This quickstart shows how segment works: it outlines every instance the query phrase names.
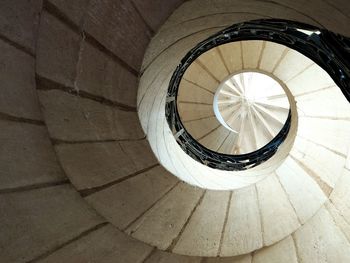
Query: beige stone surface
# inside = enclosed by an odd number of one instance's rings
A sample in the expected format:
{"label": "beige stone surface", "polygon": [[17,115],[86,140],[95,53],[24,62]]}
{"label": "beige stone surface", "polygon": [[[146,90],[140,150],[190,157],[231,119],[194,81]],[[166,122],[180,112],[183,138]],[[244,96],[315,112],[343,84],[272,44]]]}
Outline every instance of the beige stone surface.
{"label": "beige stone surface", "polygon": [[[309,59],[304,59],[307,57],[298,55],[300,56],[295,56],[296,59],[299,58],[299,63],[300,63],[299,67],[302,71],[298,73],[297,68],[294,73],[295,74],[291,73],[289,78],[285,76],[288,71],[286,70],[282,73],[282,66],[278,68],[282,74],[281,78],[286,81],[289,88],[293,94],[300,94],[306,91],[310,92],[311,91],[317,90],[321,88],[325,88],[335,84],[331,78],[321,67],[314,63]],[[289,54],[292,54],[292,52],[289,52],[283,62],[284,63],[284,61],[288,62],[292,65],[297,65],[296,61],[292,61],[292,55],[288,57]],[[283,64],[286,68],[289,65]],[[277,72],[276,70],[276,75],[279,76]],[[291,69],[290,72],[294,72]],[[319,76],[316,78],[315,80],[315,76]]]}
{"label": "beige stone surface", "polygon": [[[229,131],[229,130],[222,126],[221,127],[215,130],[199,141],[199,143],[200,143],[207,148],[208,148],[215,151],[219,151],[220,146],[222,150],[223,147],[224,149],[223,143],[224,145],[229,135],[233,133]],[[232,147],[233,145],[231,144],[230,146]]]}
{"label": "beige stone surface", "polygon": [[130,1],[122,0],[111,1],[107,0],[92,0],[86,17],[85,30],[96,39],[104,46],[115,54],[131,67],[137,71],[140,68],[144,52],[150,39],[150,33],[139,14],[137,12]]}
{"label": "beige stone surface", "polygon": [[157,145],[156,149],[152,151],[158,154],[157,158],[158,158],[159,163],[162,163],[162,166],[166,168],[170,173],[174,175],[174,169],[183,169],[183,166],[175,166],[173,160],[174,159],[170,157],[170,155],[176,153],[170,149],[175,149],[175,144],[177,144],[178,143],[174,142],[174,147],[169,147],[163,143],[157,143],[161,141],[165,140],[166,136],[172,136],[172,134],[169,129],[166,133],[166,131],[164,131],[164,122],[163,125],[157,125],[157,134],[156,138],[157,142],[156,146]]}
{"label": "beige stone surface", "polygon": [[37,44],[37,48],[38,50],[36,60],[36,73],[43,77],[47,78],[64,85],[74,87],[74,83],[76,75],[76,65],[78,60],[81,38],[81,36],[79,35],[52,15],[44,11],[42,14],[41,19]]}
{"label": "beige stone surface", "polygon": [[282,239],[296,230],[300,227],[300,223],[298,221],[297,216],[285,192],[280,184],[278,180],[275,176],[270,176],[262,181],[256,184],[257,188],[260,211],[261,211],[263,235],[264,245],[270,245]]}
{"label": "beige stone surface", "polygon": [[[165,80],[163,77],[167,75],[171,75],[174,70],[183,56],[186,55],[187,51],[193,47],[193,43],[197,43],[205,39],[218,30],[214,28],[215,29],[210,29],[196,33],[178,41],[176,45],[171,46],[167,49],[162,52],[154,59],[153,63],[148,66],[146,66],[144,61],[143,69],[144,71],[140,79],[137,98],[138,104],[140,107],[140,104],[149,93],[150,92],[146,93],[148,90],[157,88],[158,90],[160,85],[159,83]],[[159,44],[155,41],[151,41],[150,45],[154,44],[156,49]],[[144,60],[146,61],[146,56],[150,51],[151,47],[146,52]]]}
{"label": "beige stone surface", "polygon": [[200,263],[202,262],[202,258],[198,257],[192,257],[180,255],[172,253],[163,252],[159,250],[157,250],[154,254],[145,261],[145,263]]}
{"label": "beige stone surface", "polygon": [[315,181],[307,174],[305,170],[301,167],[292,159],[289,156],[284,163],[276,170],[278,177],[292,205],[295,210],[300,221],[303,224],[309,220],[319,209],[323,205],[327,198]]}
{"label": "beige stone surface", "polygon": [[268,72],[273,72],[274,68],[276,67],[283,57],[287,49],[285,46],[272,42],[266,41],[266,44],[262,54],[261,60],[259,68]]}
{"label": "beige stone surface", "polygon": [[[304,13],[303,7],[291,8],[288,6],[293,6],[294,1],[290,0],[286,0],[282,6],[280,2],[269,2],[251,1],[243,2],[239,0],[233,0],[229,1],[225,0],[216,0],[214,6],[210,0],[199,0],[193,1],[186,2],[178,8],[170,18],[166,26],[180,23],[189,20],[195,20],[202,17],[212,17],[217,18],[216,14],[229,13],[233,17],[243,13],[245,18],[254,15],[258,18],[268,18],[270,17],[294,20],[311,24],[315,26],[316,22],[313,18],[312,12]],[[308,4],[309,9],[312,9],[312,3]],[[237,23],[237,21],[232,21],[232,24]]]}
{"label": "beige stone surface", "polygon": [[1,64],[0,68],[1,70],[0,81],[1,85],[0,104],[0,112],[15,116],[20,117],[38,120],[42,119],[35,87],[34,69],[35,59],[29,55],[0,40],[0,51],[1,49],[0,58]]}
{"label": "beige stone surface", "polygon": [[304,140],[300,138],[296,138],[295,143],[295,151],[294,148],[290,154],[299,161],[308,169],[309,169],[325,182],[331,187],[333,188],[337,181],[342,171],[345,164],[345,157],[339,155],[328,149],[321,146],[308,141]]}
{"label": "beige stone surface", "polygon": [[291,236],[290,236],[285,239],[269,247],[264,248],[256,252],[253,257],[252,263],[278,263],[282,262],[287,263],[298,263],[297,255],[296,252],[293,240]]}
{"label": "beige stone surface", "polygon": [[160,166],[132,178],[86,197],[87,202],[90,204],[102,215],[110,222],[119,228],[124,229],[129,224],[157,202],[160,198],[174,186],[178,181],[175,177],[171,175]]}
{"label": "beige stone surface", "polygon": [[336,225],[340,228],[342,232],[346,237],[349,242],[350,242],[350,226],[349,219],[345,217],[344,216],[334,205],[332,202],[326,202],[325,204],[325,208],[326,208],[333,218]]}
{"label": "beige stone surface", "polygon": [[66,144],[56,146],[57,153],[64,169],[67,175],[78,190],[100,186],[125,177],[138,171],[130,157],[122,149],[118,142],[108,142],[104,143],[99,143]]}
{"label": "beige stone surface", "polygon": [[149,167],[158,163],[157,159],[156,159],[148,142],[146,138],[142,140],[132,141],[120,141],[119,143],[126,156],[129,157],[132,162],[135,166],[138,171]]}
{"label": "beige stone surface", "polygon": [[2,262],[26,262],[54,249],[75,237],[103,222],[103,220],[88,206],[85,203],[70,185],[64,185],[62,186],[50,187],[42,189],[6,194],[2,194],[0,200],[0,221],[2,222],[0,226],[0,254]]}
{"label": "beige stone surface", "polygon": [[111,263],[118,262],[129,263],[142,262],[152,250],[152,248],[127,236],[111,225],[106,225],[71,243],[56,251],[52,254],[42,260],[38,261],[48,263],[65,262],[84,263],[88,262],[93,263],[100,263],[98,262]]}
{"label": "beige stone surface", "polygon": [[0,34],[5,36],[12,41],[28,49],[32,52],[36,51],[35,50],[35,46],[39,21],[39,13],[41,9],[42,5],[42,0],[33,0],[29,1],[17,0],[4,0],[1,2],[0,17]]}
{"label": "beige stone surface", "polygon": [[227,153],[232,151],[234,143],[235,143],[237,136],[236,134],[232,133],[231,132],[228,138],[227,138],[225,142],[219,149],[221,152],[227,152]]}
{"label": "beige stone surface", "polygon": [[[339,87],[335,85],[327,88],[322,89],[323,85],[314,85],[321,89],[317,92],[313,92],[296,98],[299,110],[301,111],[303,115],[310,116],[320,116],[329,117],[329,119],[344,118],[350,118],[350,104],[344,96]],[[323,107],[319,107],[320,104]]]}
{"label": "beige stone surface", "polygon": [[[332,202],[310,219],[324,198],[317,187],[305,173],[296,167],[286,173],[278,174],[281,184],[274,178],[258,184],[255,196],[252,189],[241,189],[253,193],[248,197],[234,193],[230,206],[236,207],[228,219],[240,223],[230,225],[238,236],[254,236],[258,245],[260,231],[244,232],[249,228],[258,229],[258,217],[248,221],[261,210],[264,238],[272,244],[299,228],[293,208],[303,224],[294,235],[298,250],[297,256],[290,237],[253,254],[235,258],[214,258],[202,259],[154,251],[146,262],[253,262],[271,262],[296,262],[296,255],[299,262],[350,262],[348,217],[350,217],[348,189],[349,173],[343,169],[350,140],[348,123],[338,120],[308,118],[302,117],[298,132],[314,143],[298,137],[294,153],[335,189],[331,196]],[[174,170],[186,174],[193,182],[202,179],[205,185],[228,186],[222,173],[213,173],[211,177],[190,159],[182,160],[183,156],[174,140],[166,146],[162,141],[169,136],[164,116],[156,114],[164,108],[164,92],[175,67],[190,48],[209,35],[231,24],[252,19],[273,17],[317,24],[341,33],[349,32],[346,0],[336,0],[332,2],[283,0],[279,2],[228,0],[191,0],[179,8],[155,37],[145,57],[146,70],[140,83],[148,83],[142,90],[139,109],[144,128],[159,159],[172,164]],[[82,46],[82,64],[77,65],[81,37],[56,18],[46,12],[42,12],[37,69],[40,75],[69,86],[135,107],[136,76],[151,35],[145,22],[155,30],[178,0],[162,1],[92,0],[85,29],[120,60],[123,66],[119,66],[102,52],[87,45]],[[0,202],[0,257],[4,262],[28,261],[45,252],[54,250],[102,221],[68,185],[1,195]],[[121,113],[118,109],[58,91],[39,92],[51,136],[64,140],[131,140],[144,138],[135,112]],[[53,178],[64,179],[58,166],[44,127],[13,123],[1,126],[0,135],[4,142],[0,151],[0,165],[5,168],[4,182],[10,187],[19,187],[34,183],[51,183]],[[163,193],[177,182],[176,177],[163,170],[151,175],[140,175],[87,197],[87,201],[94,206],[114,224],[123,227],[136,218]],[[148,146],[135,141],[120,142],[120,148],[73,145],[59,147],[76,148],[67,154],[65,163],[74,176],[93,176],[93,183],[80,181],[88,187],[104,182],[103,173],[125,174],[145,167],[155,159]],[[51,261],[142,262],[151,250],[147,245],[123,236],[112,226],[105,226],[80,238],[56,251],[47,260]],[[134,236],[153,244],[169,245],[178,235],[203,190],[180,184],[137,222]],[[335,106],[329,98],[338,100],[343,96],[338,92],[334,97],[329,90],[307,95],[301,94],[307,89],[300,84],[307,84],[308,92],[330,83],[328,78],[317,80],[313,77],[321,71],[310,66],[298,76],[297,67],[306,66],[308,61],[287,57],[276,70],[281,78],[288,81],[294,93],[300,95],[299,111],[309,115],[334,113],[338,117],[347,118],[346,102]],[[34,52],[36,31],[41,1],[4,0],[0,13],[0,34]],[[25,61],[14,60],[13,73],[5,73],[3,83],[8,80],[19,92],[12,89],[3,98],[4,111],[21,117],[41,119],[40,112],[34,108],[37,103],[26,87],[34,77]],[[74,23],[81,25],[87,1],[50,0]],[[239,69],[241,61],[226,54],[229,71]],[[202,225],[190,220],[182,235],[194,238],[188,229],[196,230]],[[206,208],[215,209],[222,220],[224,202],[208,206],[209,200],[203,199],[207,204]],[[244,244],[247,240],[240,238],[235,249],[250,252],[254,245]],[[251,57],[255,67],[258,51],[245,53],[245,57]],[[238,176],[237,185],[244,185],[251,177]],[[266,65],[270,70],[278,57],[275,53]],[[195,219],[204,208],[200,205],[191,219]],[[219,71],[214,67],[213,73],[218,79],[222,78]],[[31,77],[25,80],[21,77],[30,73]],[[259,208],[254,198],[258,192]],[[315,110],[323,102],[324,108]],[[199,98],[193,93],[194,102]],[[5,50],[4,54],[15,55]],[[245,208],[247,200],[251,206]],[[76,73],[80,78],[75,82]]]}
{"label": "beige stone surface", "polygon": [[223,238],[220,256],[224,257],[227,256],[246,254],[250,252],[258,249],[263,246],[263,233],[261,227],[261,216],[259,211],[257,193],[254,186],[248,187],[233,191],[229,212]]}
{"label": "beige stone surface", "polygon": [[282,61],[281,61],[272,73],[277,77],[288,84],[288,88],[290,85],[289,81],[293,79],[295,82],[298,78],[296,77],[303,75],[302,73],[309,67],[313,64],[312,60],[308,59],[307,57],[302,55],[298,52],[293,50],[289,50]]}
{"label": "beige stone surface", "polygon": [[216,117],[210,117],[212,118],[207,118],[194,121],[186,122],[184,122],[184,126],[189,133],[197,140],[200,141],[203,137],[208,135],[213,132],[216,128],[217,129],[222,126],[218,121]]}
{"label": "beige stone surface", "polygon": [[[189,126],[192,121],[197,121],[197,120],[201,122],[209,121],[214,122],[220,124],[214,116],[214,112],[212,104],[201,104],[183,103],[179,103],[178,109],[180,117],[183,122],[189,122],[186,124],[184,124]],[[213,127],[211,123],[207,126],[212,127]],[[208,118],[209,116],[209,119],[205,119],[203,118]]]}
{"label": "beige stone surface", "polygon": [[66,15],[69,19],[73,21],[76,25],[81,26],[83,25],[83,21],[84,15],[88,8],[89,4],[89,0],[76,0],[72,1],[68,0],[47,0]]}
{"label": "beige stone surface", "polygon": [[198,61],[203,65],[204,65],[206,70],[210,72],[216,80],[222,81],[227,77],[231,74],[230,73],[225,61],[222,53],[219,52],[221,52],[218,48],[214,48],[210,50],[198,57]]}
{"label": "beige stone surface", "polygon": [[137,81],[137,77],[124,68],[111,57],[85,41],[83,42],[81,53],[81,57],[78,66],[76,85],[78,89],[91,93],[122,104],[135,107],[136,105]]}
{"label": "beige stone surface", "polygon": [[95,101],[78,97],[65,92],[54,90],[49,91],[40,91],[39,96],[44,108],[44,114],[49,131],[52,137],[56,139],[77,141],[86,140],[97,140],[140,139],[144,137],[136,112],[123,111],[113,107],[105,105]]}
{"label": "beige stone surface", "polygon": [[328,211],[323,207],[310,221],[295,232],[294,236],[300,263],[309,262],[350,262],[350,245],[346,238],[334,221]]}
{"label": "beige stone surface", "polygon": [[181,235],[176,245],[173,250],[174,253],[196,256],[216,257],[218,253],[221,241],[221,236],[222,234],[227,211],[227,207],[230,195],[229,191],[207,191],[201,203],[194,212],[188,224]]}
{"label": "beige stone surface", "polygon": [[[207,22],[211,20],[210,18],[218,23],[219,19],[224,16],[230,16],[231,24],[259,18],[267,18],[271,17],[301,21],[311,24],[318,24],[317,20],[312,14],[312,12],[305,14],[302,9],[289,8],[289,3],[285,4],[281,4],[276,2],[272,2],[250,1],[246,2],[238,1],[227,1],[223,0],[221,1],[215,1],[215,6],[209,1],[193,1],[184,3],[180,8],[176,10],[167,23],[163,26],[162,31],[167,29],[168,30],[175,26],[177,32],[183,28],[176,28],[176,26],[185,26],[187,21],[195,25],[195,22],[212,26],[212,24]],[[329,8],[328,4],[324,4],[328,7],[322,6],[325,8]],[[290,5],[294,5],[292,1],[290,1]],[[237,17],[239,17],[243,20],[238,20]],[[177,34],[172,31],[172,35]],[[313,5],[309,4],[309,8]]]}
{"label": "beige stone surface", "polygon": [[242,41],[242,52],[243,68],[246,69],[253,69],[258,68],[262,53],[263,49],[263,42],[261,41],[256,41],[253,40],[249,41]]}
{"label": "beige stone surface", "polygon": [[146,134],[148,133],[150,117],[152,109],[154,104],[157,100],[155,100],[155,96],[152,94],[156,94],[159,95],[161,90],[162,85],[167,85],[164,83],[169,83],[171,77],[171,73],[165,73],[167,68],[168,71],[169,69],[167,66],[166,69],[163,68],[165,75],[159,78],[156,78],[154,82],[152,82],[152,85],[148,87],[147,92],[148,90],[148,92],[142,95],[138,92],[138,99],[140,96],[142,97],[139,102],[138,109],[137,108],[139,118],[143,129]]}
{"label": "beige stone surface", "polygon": [[183,0],[169,0],[165,2],[166,1],[160,0],[151,0],[147,1],[139,0],[133,0],[137,9],[142,15],[148,25],[156,32],[159,28],[177,7],[183,3]]}
{"label": "beige stone surface", "polygon": [[[215,33],[227,27],[236,21],[240,22],[245,19],[240,15],[235,16],[231,14],[225,14],[215,17],[203,17],[197,20],[190,20],[183,23],[179,23],[173,26],[161,28],[159,34],[156,34],[149,45],[145,54],[142,68],[144,69],[151,65],[157,57],[168,49],[174,46],[180,42],[180,41],[193,36],[204,33],[206,36],[203,40]],[[196,43],[191,45],[188,49],[184,50],[186,53],[196,45],[198,41]],[[249,16],[254,18],[257,16]]]}
{"label": "beige stone surface", "polygon": [[181,87],[178,92],[178,98],[182,98],[187,101],[199,103],[205,103],[212,104],[214,99],[214,93],[211,91],[203,88],[182,78],[181,83]]}
{"label": "beige stone surface", "polygon": [[[189,184],[194,185],[197,181],[195,175],[201,174],[196,169],[190,170],[189,171],[186,167],[186,161],[181,161],[182,159],[178,157],[183,153],[181,149],[180,152],[177,148],[177,143],[174,139],[173,141],[173,136],[169,128],[165,126],[163,129],[164,140],[169,140],[170,143],[171,144],[167,145],[162,142],[161,143],[161,139],[162,138],[158,139],[159,143],[157,142],[161,147],[158,148],[164,149],[165,153],[167,154],[162,157],[162,166],[163,165],[173,174],[181,173],[187,176],[186,181],[190,182],[189,183]],[[196,170],[195,174],[192,172]],[[164,162],[163,160],[165,160],[168,162]]]}
{"label": "beige stone surface", "polygon": [[221,52],[227,66],[231,74],[237,71],[242,69],[243,65],[242,64],[242,58],[243,60],[242,54],[241,47],[240,43],[236,42],[237,43],[233,42],[234,43],[230,43],[222,45],[218,48]]}
{"label": "beige stone surface", "polygon": [[[299,118],[299,122],[298,137],[301,137],[305,139],[310,140],[318,144],[343,154],[345,155],[348,153],[350,138],[350,122],[345,120],[320,119],[314,118]],[[322,133],[316,132],[322,129]]]}
{"label": "beige stone surface", "polygon": [[0,140],[1,144],[0,151],[0,189],[8,189],[44,183],[55,182],[61,181],[66,179],[55,155],[45,127],[29,124],[6,121],[0,121]]}
{"label": "beige stone surface", "polygon": [[330,197],[331,200],[334,205],[340,213],[342,215],[346,218],[350,218],[350,205],[349,207],[350,199],[350,193],[349,189],[350,177],[350,172],[348,169],[344,169],[341,174],[339,178],[339,180],[335,186],[333,191]]}
{"label": "beige stone surface", "polygon": [[250,254],[241,256],[233,257],[224,257],[222,258],[218,257],[214,258],[212,257],[204,258],[202,262],[205,263],[251,263],[252,258]]}
{"label": "beige stone surface", "polygon": [[196,84],[197,85],[214,93],[215,93],[216,90],[220,82],[214,76],[210,74],[211,72],[202,67],[201,64],[199,64],[195,62],[187,69],[183,77],[186,80]]}
{"label": "beige stone surface", "polygon": [[193,42],[200,42],[213,33],[216,32],[216,29],[210,29],[195,34],[179,41],[178,43],[159,55],[155,61],[158,62],[149,66],[146,71],[142,75],[140,82],[138,96],[138,114],[144,131],[148,130],[149,118],[150,112],[153,105],[156,100],[154,94],[162,96],[165,95],[161,91],[166,89],[174,69],[175,69],[180,60],[193,45]]}
{"label": "beige stone surface", "polygon": [[[160,157],[159,151],[160,147],[159,146],[156,142],[157,142],[157,138],[164,138],[163,135],[162,125],[164,125],[163,118],[159,118],[159,113],[160,109],[164,109],[165,107],[164,102],[165,104],[165,95],[159,92],[155,97],[154,95],[154,100],[149,116],[147,130],[147,138],[150,144],[153,148],[153,150],[156,154],[156,155],[159,161],[161,159],[159,158],[164,158],[164,156]],[[161,116],[165,116],[165,114],[163,115]]]}
{"label": "beige stone surface", "polygon": [[131,232],[133,237],[148,243],[158,248],[163,250],[167,249],[178,236],[185,223],[191,215],[191,213],[198,202],[204,190],[181,183],[168,194],[164,199],[159,202],[148,212],[127,230]]}

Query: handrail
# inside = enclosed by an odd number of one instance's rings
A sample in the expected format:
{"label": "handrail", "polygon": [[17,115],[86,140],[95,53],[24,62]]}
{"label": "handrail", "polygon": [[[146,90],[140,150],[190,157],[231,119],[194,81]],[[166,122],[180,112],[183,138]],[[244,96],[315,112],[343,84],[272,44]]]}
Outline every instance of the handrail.
{"label": "handrail", "polygon": [[253,152],[239,155],[231,155],[215,152],[205,147],[195,140],[186,130],[180,118],[177,107],[177,98],[179,85],[183,75],[192,62],[205,52],[220,45],[236,41],[251,40],[264,40],[279,43],[298,51],[311,59],[325,70],[332,78],[342,91],[345,97],[350,101],[350,39],[332,32],[302,23],[287,20],[269,19],[263,20],[255,20],[234,25],[223,30],[203,41],[185,55],[176,69],[170,81],[165,109],[165,113],[168,124],[176,139],[181,148],[190,156],[201,163],[210,167],[222,170],[244,170],[258,165],[266,161],[274,155],[287,136],[291,125],[291,110],[283,127],[273,140],[261,148]]}

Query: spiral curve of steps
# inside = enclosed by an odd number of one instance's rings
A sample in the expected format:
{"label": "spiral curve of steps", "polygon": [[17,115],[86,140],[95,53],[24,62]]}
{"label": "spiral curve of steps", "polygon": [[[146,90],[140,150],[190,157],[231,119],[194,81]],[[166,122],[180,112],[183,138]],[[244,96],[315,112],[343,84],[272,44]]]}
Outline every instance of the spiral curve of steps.
{"label": "spiral curve of steps", "polygon": [[[208,198],[193,203],[199,205],[189,220],[173,251],[181,254],[215,256],[234,256],[244,254],[264,246],[273,244],[293,233],[306,222],[323,206],[344,168],[346,158],[339,156],[335,157],[331,151],[320,146],[321,141],[313,141],[310,137],[304,138],[302,134],[315,132],[323,133],[311,124],[308,116],[319,112],[312,98],[316,94],[322,97],[323,111],[330,115],[337,115],[339,111],[348,116],[349,104],[327,73],[309,59],[293,50],[271,42],[257,41],[244,41],[240,43],[226,44],[218,49],[213,49],[198,58],[199,63],[193,63],[184,74],[178,97],[179,113],[187,130],[206,146],[216,150],[226,136],[229,130],[220,123],[214,115],[213,104],[206,105],[205,102],[213,101],[214,95],[220,83],[230,74],[244,70],[251,71],[259,71],[274,77],[287,87],[286,91],[296,99],[298,121],[292,109],[293,122],[299,122],[297,127],[289,133],[297,135],[288,155],[280,164],[263,179],[252,185],[230,191],[213,192],[206,190],[204,197]],[[152,115],[158,113],[157,119],[161,118],[164,104],[148,104],[148,96],[155,101],[163,101],[159,86],[150,86],[139,106],[141,120],[149,121],[142,127],[147,127],[149,142],[158,144],[155,153],[160,160],[167,159],[159,149],[162,143],[169,143],[153,128]],[[186,170],[185,176],[197,176],[194,183],[209,188],[220,181],[214,178],[222,175],[215,172],[209,184],[203,174],[210,175],[211,170],[192,168],[197,163],[188,157],[186,163],[179,147],[178,160],[171,158],[174,167],[178,167],[175,161],[183,162]],[[156,219],[164,210],[156,207],[141,224],[145,227],[144,231],[151,229],[150,225],[156,225]],[[154,240],[151,235],[141,234],[142,230],[132,231],[132,236],[158,246],[165,241]],[[287,97],[276,98],[274,106],[285,107]],[[192,183],[182,174],[163,163],[164,166],[185,181]],[[233,182],[237,173],[242,178],[245,174],[241,172],[227,172]],[[147,110],[147,105],[154,108],[149,111],[150,117],[143,119],[143,115]],[[218,221],[224,229],[223,236],[218,235]],[[221,204],[226,202],[226,206],[217,205],[211,209],[210,204]],[[168,146],[168,154],[177,150]],[[236,68],[228,64],[232,61],[237,63]],[[216,238],[209,242],[209,237],[216,234]],[[270,118],[260,124],[272,123]],[[306,81],[311,76],[317,76],[317,80],[313,79]],[[327,138],[328,142],[335,141],[337,138]],[[234,139],[227,145],[234,147]],[[293,61],[299,61],[292,69]],[[165,92],[167,88],[165,80],[163,87]],[[226,68],[234,68],[229,72],[225,71]],[[142,77],[147,79],[147,70]],[[317,121],[322,126],[323,118]],[[164,133],[169,128],[165,124]],[[196,244],[195,249],[189,244]],[[326,103],[328,96],[330,105]],[[186,123],[186,118],[192,119]],[[153,224],[147,220],[154,220]],[[301,145],[306,145],[301,150]],[[323,157],[319,157],[322,151]],[[260,172],[255,170],[255,174]]]}
{"label": "spiral curve of steps", "polygon": [[[177,100],[180,117],[186,129],[198,142],[213,151],[228,154],[244,154],[258,150],[270,142],[281,130],[287,119],[290,108],[288,97],[279,82],[285,86],[281,81],[277,82],[272,76],[271,72],[250,72],[249,70],[259,71],[258,68],[245,69],[241,74],[238,69],[244,70],[243,67],[236,69],[234,74],[228,67],[229,61],[242,59],[242,54],[237,48],[237,42],[216,48],[201,56],[189,68],[180,84],[179,95]],[[255,50],[247,48],[246,53],[253,52]],[[267,45],[262,40],[258,45]],[[208,73],[202,79],[203,71]],[[231,54],[239,54],[234,58]],[[266,57],[271,56],[267,52]],[[221,81],[223,76],[227,77]],[[220,84],[215,86],[215,82]]]}
{"label": "spiral curve of steps", "polygon": [[[269,143],[281,130],[287,120],[289,109],[289,105],[287,96],[277,82],[263,74],[252,72],[244,72],[231,77],[228,81],[226,81],[220,90],[216,92],[217,102],[214,97],[214,104],[217,103],[217,108],[220,115],[224,122],[236,135],[235,141],[236,145],[229,147],[224,142],[215,150],[219,151],[222,147],[228,149],[225,153],[232,154],[243,154],[255,151]],[[273,103],[276,98],[285,100],[284,105],[277,105]],[[234,89],[231,83],[235,84],[240,90]],[[266,120],[266,118],[273,124],[271,126]],[[219,115],[215,111],[216,109],[214,105],[215,115]],[[258,129],[257,122],[260,124]]]}
{"label": "spiral curve of steps", "polygon": [[[60,1],[56,0],[25,2],[6,1],[3,7],[5,27],[0,27],[0,44],[6,75],[2,74],[4,99],[0,99],[2,149],[1,153],[0,198],[0,259],[7,262],[196,262],[350,262],[350,195],[348,189],[350,182],[349,148],[350,142],[350,106],[340,90],[321,68],[299,53],[274,43],[259,41],[236,42],[232,58],[226,61],[231,74],[245,70],[269,73],[286,85],[296,102],[293,129],[285,147],[260,170],[261,174],[256,177],[256,171],[232,174],[210,170],[197,164],[181,151],[167,125],[164,115],[164,108],[167,85],[178,62],[193,46],[214,33],[232,24],[256,18],[279,17],[319,25],[348,36],[350,32],[343,22],[349,19],[333,6],[323,2],[302,3],[286,0],[284,5],[261,1],[209,1],[197,0],[187,1],[178,7],[174,0],[161,6],[171,14],[164,24],[154,20],[141,18],[149,10],[142,1],[89,1]],[[208,99],[211,110],[187,110],[192,118],[214,116],[212,104],[217,87],[227,75],[221,76],[204,61],[209,73],[196,65],[198,79],[190,78],[191,85],[204,86],[212,91],[205,96],[193,94],[193,98]],[[265,109],[258,111],[262,119],[271,118],[271,112]],[[126,33],[134,34],[129,40],[120,37],[123,25]],[[338,14],[331,19],[322,11],[330,9]],[[141,72],[137,91],[138,72]],[[157,32],[150,41],[153,30]],[[207,140],[214,148],[218,146]]]}

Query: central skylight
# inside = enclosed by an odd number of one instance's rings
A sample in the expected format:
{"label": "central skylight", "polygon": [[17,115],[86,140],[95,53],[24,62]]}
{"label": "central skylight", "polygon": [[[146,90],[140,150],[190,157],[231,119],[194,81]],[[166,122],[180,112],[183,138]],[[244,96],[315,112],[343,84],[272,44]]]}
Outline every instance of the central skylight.
{"label": "central skylight", "polygon": [[230,154],[243,154],[255,151],[270,142],[280,131],[287,120],[290,107],[286,93],[280,84],[274,79],[268,75],[256,72],[242,72],[230,76],[221,83],[215,94],[213,105],[215,115],[219,122],[227,129],[236,135],[230,149],[225,149],[225,153]]}

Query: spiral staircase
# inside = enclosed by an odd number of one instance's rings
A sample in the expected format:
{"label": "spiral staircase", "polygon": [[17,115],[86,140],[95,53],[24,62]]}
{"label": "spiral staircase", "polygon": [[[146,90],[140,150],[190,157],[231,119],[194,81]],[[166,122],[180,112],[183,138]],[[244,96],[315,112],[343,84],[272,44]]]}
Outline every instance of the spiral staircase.
{"label": "spiral staircase", "polygon": [[[191,67],[184,77],[179,91],[178,100],[178,107],[180,116],[186,129],[197,141],[213,151],[228,154],[244,154],[258,150],[270,142],[280,132],[288,118],[290,109],[287,95],[284,92],[283,88],[276,81],[264,74],[255,72],[244,72],[235,74],[231,77],[231,73],[228,69],[229,78],[223,81],[215,93],[209,91],[208,83],[203,83],[203,87],[195,82],[198,77],[197,71]],[[217,63],[210,68],[204,67],[214,79],[218,80],[212,73],[211,69],[218,69]],[[218,52],[215,48],[212,52]],[[190,78],[195,77],[194,81]]]}
{"label": "spiral staircase", "polygon": [[302,22],[349,36],[350,5],[345,1],[264,1],[192,0],[188,1],[54,0],[32,1],[6,0],[0,4],[1,91],[0,96],[0,212],[0,262],[199,262],[269,263],[274,262],[350,262],[350,104],[329,74],[316,63],[302,54],[286,46],[268,41],[247,40],[221,45],[201,55],[189,66],[180,84],[177,105],[182,123],[191,136],[204,147],[216,152],[238,155],[252,152],[268,144],[282,128],[291,112],[289,134],[273,156],[258,166],[246,170],[230,171],[213,169],[196,161],[181,148],[167,122],[165,108],[170,80],[179,62],[194,46],[215,33],[234,24],[254,19],[279,18]]}

